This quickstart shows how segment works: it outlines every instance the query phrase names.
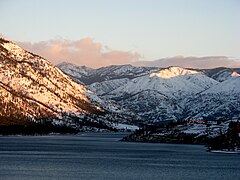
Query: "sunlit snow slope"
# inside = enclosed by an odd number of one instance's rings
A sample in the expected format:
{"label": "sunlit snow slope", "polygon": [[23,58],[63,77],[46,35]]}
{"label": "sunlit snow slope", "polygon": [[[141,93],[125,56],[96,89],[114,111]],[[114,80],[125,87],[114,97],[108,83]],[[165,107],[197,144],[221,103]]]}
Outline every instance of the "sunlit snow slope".
{"label": "sunlit snow slope", "polygon": [[93,113],[102,110],[98,105],[90,103],[90,101],[84,93],[92,93],[80,84],[75,82],[56,67],[40,56],[28,52],[12,42],[8,41],[4,39],[0,39],[0,114],[1,117],[23,118],[36,119],[47,117],[56,117],[60,118],[66,115],[72,115],[77,116],[83,114]]}

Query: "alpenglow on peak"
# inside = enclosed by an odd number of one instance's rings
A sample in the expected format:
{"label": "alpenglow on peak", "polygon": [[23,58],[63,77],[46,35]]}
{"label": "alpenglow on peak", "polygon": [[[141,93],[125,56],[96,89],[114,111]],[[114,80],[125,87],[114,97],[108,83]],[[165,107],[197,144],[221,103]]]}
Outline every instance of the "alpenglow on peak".
{"label": "alpenglow on peak", "polygon": [[201,73],[195,70],[191,70],[179,67],[168,67],[170,68],[163,69],[158,72],[153,72],[155,73],[150,74],[150,77],[156,76],[162,78],[171,78],[173,77],[186,75],[190,74],[194,74]]}

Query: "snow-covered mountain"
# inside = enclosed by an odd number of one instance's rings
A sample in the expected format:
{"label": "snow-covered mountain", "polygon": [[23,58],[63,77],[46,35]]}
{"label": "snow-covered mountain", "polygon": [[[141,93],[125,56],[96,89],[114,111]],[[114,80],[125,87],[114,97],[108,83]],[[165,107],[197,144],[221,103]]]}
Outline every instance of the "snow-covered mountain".
{"label": "snow-covered mountain", "polygon": [[172,120],[177,120],[183,117],[183,112],[185,105],[185,101],[186,99],[195,95],[200,92],[204,91],[210,87],[219,83],[213,79],[208,77],[200,72],[191,70],[184,69],[179,67],[169,67],[171,68],[161,70],[150,74],[135,78],[131,80],[127,83],[107,94],[105,96],[116,101],[121,104],[125,108],[130,109],[149,121]]}
{"label": "snow-covered mountain", "polygon": [[220,67],[218,68],[210,69],[202,70],[204,74],[205,74],[210,77],[220,82],[222,82],[232,77],[233,76],[237,76],[235,75],[240,74],[240,68],[230,68]]}
{"label": "snow-covered mountain", "polygon": [[95,73],[95,69],[89,68],[85,66],[77,66],[73,64],[64,62],[57,65],[58,69],[59,68],[78,83],[87,84],[88,80],[90,75]]}
{"label": "snow-covered mountain", "polygon": [[[239,69],[227,68],[203,69],[189,69],[177,67],[161,68],[153,68],[135,67],[128,65],[123,66],[111,66],[93,70],[92,69],[90,77],[99,77],[101,73],[103,73],[102,78],[92,78],[93,82],[88,84],[87,87],[101,96],[107,99],[110,99],[116,103],[121,107],[129,110],[139,115],[147,121],[174,120],[184,119],[188,118],[193,119],[214,118],[212,119],[226,118],[227,110],[229,107],[232,115],[228,117],[239,117],[239,112],[232,109],[231,104],[236,109],[238,104],[234,101],[233,103],[231,97],[238,97],[240,93],[235,93],[230,87],[231,81],[233,85],[239,78]],[[222,109],[218,107],[219,105],[213,97],[218,96],[217,93],[221,88],[227,89],[221,99],[225,97],[225,102],[221,105]],[[198,98],[203,97],[204,102],[210,102],[208,103],[204,103]],[[82,81],[81,77],[77,77],[79,81]],[[215,116],[220,112],[221,116]],[[209,116],[206,114],[214,114],[213,116]],[[202,111],[204,107],[207,111]]]}
{"label": "snow-covered mountain", "polygon": [[[84,122],[83,124],[90,126],[93,124],[98,127],[111,127],[116,126],[116,123],[123,122],[127,122],[128,119],[134,119],[130,113],[122,114],[120,107],[113,102],[100,98],[94,93],[79,83],[74,81],[59,69],[40,56],[33,54],[23,49],[14,43],[4,39],[0,39],[0,125],[19,124],[25,124],[28,122],[37,122],[45,119],[57,123],[70,123]],[[91,71],[92,70],[86,67],[86,71]]]}
{"label": "snow-covered mountain", "polygon": [[54,117],[61,118],[63,114],[74,115],[86,114],[104,111],[101,107],[96,104],[92,104],[85,93],[90,91],[80,84],[75,82],[60,70],[41,57],[26,51],[12,42],[2,39],[0,39],[0,89],[1,107],[0,116],[7,116],[26,117],[32,119],[37,119],[47,117]]}
{"label": "snow-covered mountain", "polygon": [[125,78],[130,79],[156,71],[160,69],[161,68],[149,67],[135,67],[131,65],[113,65],[96,69],[89,68],[85,66],[77,66],[73,64],[64,62],[57,65],[60,69],[70,76],[73,77],[74,81],[81,82],[86,85],[89,85],[96,82],[101,82],[110,80],[121,79]]}
{"label": "snow-covered mountain", "polygon": [[131,80],[127,83],[122,86],[111,92],[111,94],[117,94],[117,96],[122,96],[122,94],[127,94],[136,93],[147,90],[152,90],[157,91],[165,95],[178,99],[195,94],[208,88],[217,83],[216,81],[199,72],[185,69],[178,67],[169,67],[171,68],[161,70],[157,72],[151,73],[150,74],[135,78]]}
{"label": "snow-covered mountain", "polygon": [[129,79],[127,78],[122,78],[118,79],[108,80],[105,81],[92,83],[91,85],[88,85],[88,88],[94,92],[97,92],[98,95],[104,95],[111,92],[120,87],[126,84],[127,82],[128,84]]}
{"label": "snow-covered mountain", "polygon": [[240,76],[236,73],[234,73],[232,77],[224,81],[213,86],[205,91],[204,91],[192,98],[186,103],[187,111],[188,116],[194,119],[211,119],[215,120],[215,119],[219,120],[228,119],[239,119],[240,117]]}
{"label": "snow-covered mountain", "polygon": [[[239,69],[227,68],[203,69],[189,69],[177,67],[162,68],[140,67],[136,67],[129,65],[124,65],[122,66],[110,66],[98,69],[92,69],[88,71],[88,76],[83,78],[83,73],[79,76],[74,76],[77,80],[86,83],[88,88],[100,96],[109,99],[117,104],[121,107],[137,114],[147,121],[154,122],[164,120],[195,119],[202,119],[206,118],[213,119],[239,117],[238,104],[240,93],[236,92],[233,87],[237,86],[239,78]],[[58,66],[66,73],[72,76],[71,72],[65,70],[70,65],[65,63]],[[90,69],[85,67],[79,67],[72,65],[79,72],[85,72],[84,69]],[[217,101],[220,97],[221,101]]]}
{"label": "snow-covered mountain", "polygon": [[192,69],[188,69],[174,66],[166,68],[146,67],[135,67],[131,65],[116,65],[94,69],[83,66],[79,67],[75,65],[67,63],[60,63],[57,68],[40,56],[31,53],[23,49],[14,43],[4,39],[0,39],[0,124],[24,124],[30,121],[38,122],[45,118],[57,124],[65,122],[69,124],[73,124],[80,123],[79,126],[93,126],[99,128],[109,128],[130,127],[123,124],[140,124],[142,120],[146,123],[151,123],[166,120],[203,119],[219,120],[226,119],[240,119],[240,68]]}

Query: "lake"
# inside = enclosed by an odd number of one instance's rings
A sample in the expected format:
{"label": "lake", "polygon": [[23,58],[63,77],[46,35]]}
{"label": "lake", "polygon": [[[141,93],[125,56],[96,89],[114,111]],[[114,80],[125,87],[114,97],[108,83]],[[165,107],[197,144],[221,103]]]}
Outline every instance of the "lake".
{"label": "lake", "polygon": [[0,179],[6,180],[23,179],[93,179],[137,179],[197,179],[240,179],[240,155],[236,154],[217,154],[206,152],[206,147],[199,145],[160,144],[146,143],[119,142],[119,140],[126,134],[118,133],[85,133],[77,135],[60,135],[38,136],[18,136],[0,137]]}

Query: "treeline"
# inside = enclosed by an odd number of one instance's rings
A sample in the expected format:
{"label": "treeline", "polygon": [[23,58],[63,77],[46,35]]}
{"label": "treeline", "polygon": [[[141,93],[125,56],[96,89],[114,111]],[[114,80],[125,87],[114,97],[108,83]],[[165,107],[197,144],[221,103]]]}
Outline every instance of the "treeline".
{"label": "treeline", "polygon": [[69,133],[74,134],[79,132],[79,129],[72,127],[64,125],[54,125],[49,121],[41,121],[41,123],[29,122],[25,124],[11,124],[13,125],[0,124],[0,134],[3,135],[44,135],[52,133],[56,133],[65,134]]}
{"label": "treeline", "polygon": [[240,149],[240,122],[231,122],[230,121],[228,130],[226,134],[224,134],[221,132],[219,136],[213,138],[209,138],[207,143],[208,145],[209,150],[223,150],[223,149],[231,151],[230,150]]}
{"label": "treeline", "polygon": [[84,128],[82,127],[91,127],[97,129],[103,129],[116,132],[118,130],[106,124],[104,120],[104,116],[98,115],[94,114],[96,115],[88,115],[83,118],[79,119],[78,117],[66,117],[66,122],[72,122],[72,125],[64,124],[59,125],[55,124],[52,123],[53,118],[43,118],[39,119],[34,122],[32,120],[25,118],[12,116],[8,117],[4,116],[0,116],[0,135],[44,135],[53,133],[66,134],[75,134],[83,130]]}
{"label": "treeline", "polygon": [[[196,139],[196,135],[188,134],[186,134],[177,129],[178,124],[179,125],[187,125],[187,121],[174,121],[168,120],[170,121],[164,121],[154,124],[149,125],[145,125],[143,124],[140,129],[137,130],[133,133],[122,139],[122,141],[144,142],[161,143],[168,143],[187,144],[205,144],[206,140],[205,141],[206,137],[204,136],[200,136]],[[163,134],[161,136],[157,135],[159,133]]]}
{"label": "treeline", "polygon": [[146,125],[142,126],[139,130],[137,130],[133,133],[122,139],[123,141],[144,142],[168,143],[191,144],[203,144],[207,146],[209,150],[233,150],[240,149],[240,122],[233,121],[229,123],[227,132],[220,132],[216,137],[212,137],[208,135],[207,128],[206,130],[206,134],[200,136],[197,134],[187,134],[183,132],[176,126],[181,125],[186,126],[187,121],[180,121],[167,123],[162,122],[162,124],[154,125]]}

